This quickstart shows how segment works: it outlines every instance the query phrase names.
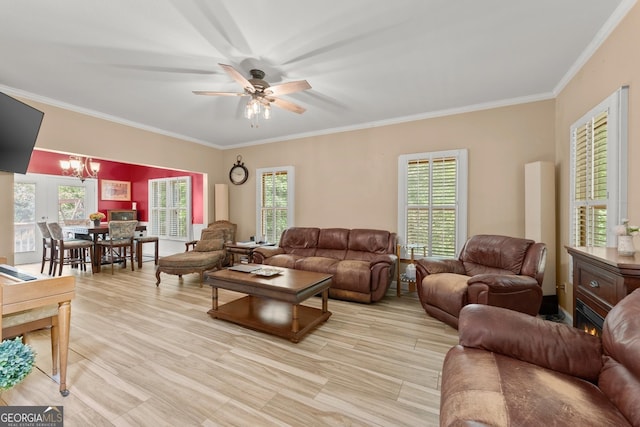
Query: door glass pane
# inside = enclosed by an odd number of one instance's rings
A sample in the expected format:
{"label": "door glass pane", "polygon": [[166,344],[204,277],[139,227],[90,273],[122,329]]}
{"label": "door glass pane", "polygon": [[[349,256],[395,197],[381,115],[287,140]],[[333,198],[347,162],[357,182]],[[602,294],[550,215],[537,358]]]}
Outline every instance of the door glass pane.
{"label": "door glass pane", "polygon": [[36,187],[34,183],[14,183],[14,249],[15,253],[22,253],[35,251],[36,226],[35,219],[35,193]]}
{"label": "door glass pane", "polygon": [[86,192],[84,186],[60,185],[58,188],[58,222],[63,223],[67,220],[87,219],[89,214],[86,212],[85,203],[85,198]]}

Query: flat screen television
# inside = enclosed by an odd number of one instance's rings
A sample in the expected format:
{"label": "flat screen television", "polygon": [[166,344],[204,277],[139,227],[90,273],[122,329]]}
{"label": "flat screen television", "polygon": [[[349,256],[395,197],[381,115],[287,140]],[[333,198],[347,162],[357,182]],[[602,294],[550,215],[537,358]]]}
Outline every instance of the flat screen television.
{"label": "flat screen television", "polygon": [[18,100],[0,92],[0,170],[15,173],[25,174],[28,167],[44,114],[44,113]]}

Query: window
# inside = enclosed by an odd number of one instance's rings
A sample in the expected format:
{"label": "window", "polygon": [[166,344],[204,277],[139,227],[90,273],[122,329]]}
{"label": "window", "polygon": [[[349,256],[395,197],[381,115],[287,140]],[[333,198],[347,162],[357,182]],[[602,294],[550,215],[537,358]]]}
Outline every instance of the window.
{"label": "window", "polygon": [[36,185],[33,183],[14,182],[14,249],[15,253],[32,252],[36,250],[35,244],[36,226],[35,216],[36,208],[35,204],[36,200]]}
{"label": "window", "polygon": [[570,133],[571,144],[570,215],[570,241],[572,246],[616,246],[616,237],[612,228],[626,216],[627,166],[626,162],[627,142],[627,105],[628,87],[622,87],[571,126]]}
{"label": "window", "polygon": [[149,209],[150,233],[157,236],[162,239],[179,240],[187,241],[191,239],[190,235],[192,214],[191,209],[191,177],[180,177],[149,180]]}
{"label": "window", "polygon": [[294,225],[294,168],[290,166],[284,167],[261,169],[257,169],[257,187],[256,191],[257,199],[256,203],[257,209],[257,214],[256,233],[259,240],[261,235],[269,242],[278,243],[281,235],[284,230]]}
{"label": "window", "polygon": [[82,185],[58,185],[58,222],[63,223],[68,220],[80,220],[88,218],[89,214],[85,209],[86,189],[83,183]]}
{"label": "window", "polygon": [[398,165],[399,175],[398,232],[400,240],[403,244],[422,244],[427,246],[427,256],[455,257],[466,240],[467,170],[467,150],[453,150],[451,151],[400,155]]}

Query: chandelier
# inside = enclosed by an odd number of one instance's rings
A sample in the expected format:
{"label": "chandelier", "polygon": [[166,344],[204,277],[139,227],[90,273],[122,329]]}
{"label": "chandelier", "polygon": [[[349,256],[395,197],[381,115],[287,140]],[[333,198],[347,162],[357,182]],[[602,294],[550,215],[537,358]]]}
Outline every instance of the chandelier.
{"label": "chandelier", "polygon": [[251,127],[259,127],[259,119],[261,118],[264,120],[269,120],[271,116],[271,107],[269,101],[259,94],[253,93],[245,108],[245,116],[251,123]]}
{"label": "chandelier", "polygon": [[65,176],[77,177],[83,182],[88,178],[92,178],[96,179],[98,177],[98,173],[100,169],[100,163],[94,162],[91,158],[79,156],[70,155],[68,160],[60,160],[60,165],[62,169],[62,175]]}

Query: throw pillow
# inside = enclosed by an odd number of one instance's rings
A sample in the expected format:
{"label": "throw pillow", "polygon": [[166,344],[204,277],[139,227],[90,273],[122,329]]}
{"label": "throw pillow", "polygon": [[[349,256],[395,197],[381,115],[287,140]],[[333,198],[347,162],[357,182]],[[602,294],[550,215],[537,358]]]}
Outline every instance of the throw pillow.
{"label": "throw pillow", "polygon": [[223,230],[217,230],[204,229],[201,233],[201,240],[219,239],[223,239],[223,242],[225,237]]}
{"label": "throw pillow", "polygon": [[199,240],[196,244],[194,249],[195,251],[204,252],[219,250],[223,249],[224,241],[221,239],[208,239],[204,240]]}

